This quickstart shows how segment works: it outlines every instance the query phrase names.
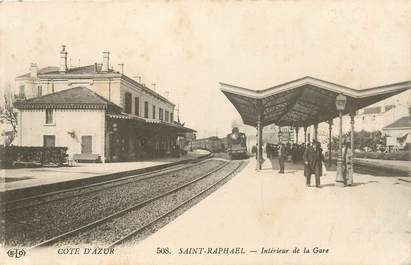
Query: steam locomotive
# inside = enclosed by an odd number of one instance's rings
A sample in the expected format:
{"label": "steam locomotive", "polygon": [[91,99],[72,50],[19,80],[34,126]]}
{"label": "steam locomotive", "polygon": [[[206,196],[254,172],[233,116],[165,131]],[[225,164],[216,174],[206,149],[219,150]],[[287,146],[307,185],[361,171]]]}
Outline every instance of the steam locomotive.
{"label": "steam locomotive", "polygon": [[234,127],[232,130],[232,133],[228,134],[226,138],[227,138],[227,152],[230,157],[230,159],[241,158],[246,158],[247,156],[246,136],[244,133],[240,133],[238,128]]}

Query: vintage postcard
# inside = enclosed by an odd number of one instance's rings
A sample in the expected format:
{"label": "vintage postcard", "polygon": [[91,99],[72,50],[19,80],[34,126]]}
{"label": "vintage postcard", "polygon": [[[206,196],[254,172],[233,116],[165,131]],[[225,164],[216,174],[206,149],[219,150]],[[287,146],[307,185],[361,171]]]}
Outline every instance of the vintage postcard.
{"label": "vintage postcard", "polygon": [[202,265],[219,264],[405,265],[411,261],[411,1],[337,1],[325,0],[303,1],[211,1],[122,1],[118,0],[70,1],[0,1],[0,264],[102,264]]}

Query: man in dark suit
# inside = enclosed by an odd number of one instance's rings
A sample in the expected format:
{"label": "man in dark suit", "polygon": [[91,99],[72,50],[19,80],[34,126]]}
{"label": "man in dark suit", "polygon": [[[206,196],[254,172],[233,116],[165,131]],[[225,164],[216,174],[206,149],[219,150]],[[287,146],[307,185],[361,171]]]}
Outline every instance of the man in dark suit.
{"label": "man in dark suit", "polygon": [[278,156],[279,163],[280,167],[280,169],[279,173],[284,174],[284,163],[286,159],[287,155],[286,148],[284,144],[282,142],[279,147]]}
{"label": "man in dark suit", "polygon": [[320,178],[322,169],[322,165],[323,157],[319,142],[313,142],[312,146],[307,147],[304,153],[303,158],[305,166],[304,170],[304,174],[306,178],[306,186],[310,186],[311,179],[311,175],[315,173],[315,181],[316,187],[320,187]]}

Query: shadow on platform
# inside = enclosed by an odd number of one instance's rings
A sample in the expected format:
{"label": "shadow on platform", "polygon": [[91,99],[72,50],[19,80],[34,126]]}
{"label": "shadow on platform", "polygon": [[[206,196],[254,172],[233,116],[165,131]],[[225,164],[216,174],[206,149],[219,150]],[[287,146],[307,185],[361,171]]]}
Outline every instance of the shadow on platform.
{"label": "shadow on platform", "polygon": [[[304,170],[304,166],[303,161],[298,161],[294,163],[292,162],[286,161],[285,164],[285,169],[286,173],[290,173],[295,172],[299,170],[303,171]],[[265,160],[262,166],[262,170],[279,170],[279,165],[278,158],[270,159],[264,158]],[[336,165],[332,164],[334,165],[329,166],[328,163],[325,163],[326,171],[329,172],[336,171]]]}
{"label": "shadow on platform", "polygon": [[[280,175],[279,170],[279,165],[278,158],[268,159],[265,156],[265,160],[262,166],[261,172],[264,172],[264,174],[272,172],[273,176],[277,176],[286,178],[291,177],[301,176],[302,184],[305,180],[304,175],[304,165],[302,161],[299,161],[295,163],[287,161],[285,163],[285,173]],[[328,166],[328,162],[325,165],[326,170],[321,178],[321,183],[320,188],[337,187],[335,183],[336,165]],[[356,182],[356,177],[354,177],[354,184],[345,187],[353,187],[362,186],[375,183],[380,183],[380,181],[371,180],[366,182]],[[315,177],[316,176],[312,175],[311,180],[311,187],[315,187]]]}

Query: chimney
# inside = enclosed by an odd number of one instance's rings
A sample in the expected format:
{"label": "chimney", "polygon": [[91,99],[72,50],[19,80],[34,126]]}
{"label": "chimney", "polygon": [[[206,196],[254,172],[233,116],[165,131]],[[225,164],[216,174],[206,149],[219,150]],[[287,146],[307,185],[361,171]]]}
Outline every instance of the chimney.
{"label": "chimney", "polygon": [[30,70],[30,77],[34,79],[36,79],[38,74],[38,68],[36,63],[31,63]]}
{"label": "chimney", "polygon": [[60,52],[60,67],[59,69],[60,73],[65,73],[67,70],[67,51],[65,50],[66,46],[64,45],[62,45],[62,50]]}
{"label": "chimney", "polygon": [[108,51],[104,51],[103,54],[103,59],[102,72],[108,72],[109,70],[109,58],[110,52]]}
{"label": "chimney", "polygon": [[123,76],[124,72],[124,65],[122,62],[121,64],[117,64],[121,67],[121,73]]}

